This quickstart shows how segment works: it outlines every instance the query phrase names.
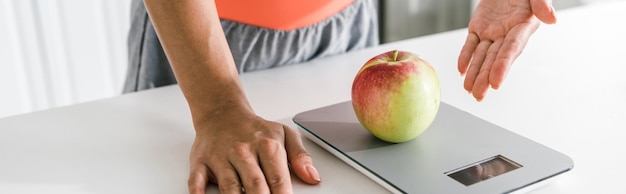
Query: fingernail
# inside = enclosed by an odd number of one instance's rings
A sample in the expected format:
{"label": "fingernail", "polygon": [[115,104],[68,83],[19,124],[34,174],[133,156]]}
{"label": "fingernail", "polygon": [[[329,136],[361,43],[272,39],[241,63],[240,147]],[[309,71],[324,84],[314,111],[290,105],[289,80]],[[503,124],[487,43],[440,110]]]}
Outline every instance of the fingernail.
{"label": "fingernail", "polygon": [[320,176],[318,172],[312,165],[308,165],[307,167],[306,165],[306,169],[309,174],[315,181],[320,182],[321,180]]}
{"label": "fingernail", "polygon": [[552,4],[551,7],[551,13],[554,17],[554,20],[552,24],[556,24],[557,20],[554,6]]}

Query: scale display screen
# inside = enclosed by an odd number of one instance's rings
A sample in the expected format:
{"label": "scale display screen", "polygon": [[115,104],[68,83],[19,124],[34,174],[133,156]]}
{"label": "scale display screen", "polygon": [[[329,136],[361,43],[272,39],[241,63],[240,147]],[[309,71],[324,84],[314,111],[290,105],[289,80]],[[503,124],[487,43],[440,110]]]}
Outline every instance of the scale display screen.
{"label": "scale display screen", "polygon": [[445,174],[455,180],[467,186],[492,178],[511,171],[522,167],[523,166],[503,156],[499,155],[494,157],[469,165],[460,169],[455,170]]}

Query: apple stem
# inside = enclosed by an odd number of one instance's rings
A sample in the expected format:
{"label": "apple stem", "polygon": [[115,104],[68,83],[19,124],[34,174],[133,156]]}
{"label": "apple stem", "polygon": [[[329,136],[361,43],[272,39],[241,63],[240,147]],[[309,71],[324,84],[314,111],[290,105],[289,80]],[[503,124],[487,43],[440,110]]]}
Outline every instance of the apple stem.
{"label": "apple stem", "polygon": [[393,53],[393,61],[397,61],[398,50],[394,50]]}

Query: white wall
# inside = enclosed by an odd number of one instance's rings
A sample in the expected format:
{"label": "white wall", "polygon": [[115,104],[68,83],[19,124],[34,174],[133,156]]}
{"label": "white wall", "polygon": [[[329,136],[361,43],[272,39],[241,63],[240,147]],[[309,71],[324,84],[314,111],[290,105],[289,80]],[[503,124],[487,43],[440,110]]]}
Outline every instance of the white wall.
{"label": "white wall", "polygon": [[119,95],[125,74],[127,61],[126,35],[129,25],[130,0],[0,0],[0,117],[7,116]]}

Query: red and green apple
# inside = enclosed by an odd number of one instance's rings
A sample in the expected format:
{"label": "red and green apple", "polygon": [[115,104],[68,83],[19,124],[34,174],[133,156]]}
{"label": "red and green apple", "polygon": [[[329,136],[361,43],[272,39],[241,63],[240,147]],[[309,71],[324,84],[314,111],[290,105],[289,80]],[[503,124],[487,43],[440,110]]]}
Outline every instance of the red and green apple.
{"label": "red and green apple", "polygon": [[375,56],[366,62],[358,72],[353,82],[351,95],[354,111],[360,123],[372,134],[382,140],[395,143],[405,142],[413,139],[425,131],[434,120],[439,108],[441,95],[439,79],[435,69],[425,60],[412,52],[393,50]]}

